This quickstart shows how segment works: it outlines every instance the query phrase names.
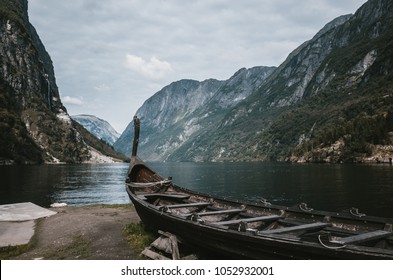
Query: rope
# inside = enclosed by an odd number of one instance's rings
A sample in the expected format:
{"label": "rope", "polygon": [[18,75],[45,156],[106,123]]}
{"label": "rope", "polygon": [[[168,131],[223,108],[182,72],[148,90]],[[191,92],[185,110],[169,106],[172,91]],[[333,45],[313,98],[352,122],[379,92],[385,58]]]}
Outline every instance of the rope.
{"label": "rope", "polygon": [[357,212],[360,211],[356,208],[351,208],[349,212],[350,212],[351,215],[358,217],[363,217],[367,215],[362,213]]}
{"label": "rope", "polygon": [[299,206],[300,209],[305,212],[309,212],[313,210],[313,208],[308,208],[306,203],[301,203]]}
{"label": "rope", "polygon": [[346,247],[346,245],[338,246],[329,246],[323,243],[321,239],[321,235],[318,235],[318,240],[322,247],[323,246],[325,248],[333,250],[342,249]]}

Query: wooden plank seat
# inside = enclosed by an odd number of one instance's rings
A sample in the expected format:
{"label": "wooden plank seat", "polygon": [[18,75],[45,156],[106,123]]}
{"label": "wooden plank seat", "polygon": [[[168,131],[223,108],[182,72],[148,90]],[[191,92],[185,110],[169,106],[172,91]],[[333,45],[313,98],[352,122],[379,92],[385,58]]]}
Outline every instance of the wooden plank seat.
{"label": "wooden plank seat", "polygon": [[170,180],[164,180],[162,181],[154,182],[140,183],[134,182],[126,183],[126,185],[131,187],[134,188],[145,188],[159,186],[164,186],[172,183],[171,182]]}
{"label": "wooden plank seat", "polygon": [[334,243],[342,245],[352,244],[369,241],[373,240],[380,239],[387,237],[393,234],[393,232],[390,232],[382,230],[376,230],[378,231],[369,232],[350,236],[346,237],[337,237],[329,241],[332,243]]}
{"label": "wooden plank seat", "polygon": [[139,193],[138,192],[137,197],[143,200],[147,200],[149,198],[159,198],[170,199],[179,200],[186,199],[190,198],[190,195],[186,195],[181,193]]}
{"label": "wooden plank seat", "polygon": [[216,222],[212,223],[212,224],[216,225],[225,226],[234,225],[238,224],[242,222],[248,223],[249,222],[254,222],[269,221],[273,221],[277,220],[282,217],[276,215],[266,215],[268,216],[263,216],[247,218],[232,220]]}
{"label": "wooden plank seat", "polygon": [[211,211],[195,213],[199,215],[199,217],[206,216],[216,215],[227,214],[232,214],[239,213],[245,211],[245,209],[243,208],[234,208],[236,209],[231,209],[221,210]]}
{"label": "wooden plank seat", "polygon": [[197,203],[186,203],[182,204],[164,205],[159,208],[173,209],[178,208],[198,207],[202,207],[212,205],[212,203],[208,202],[199,202]]}
{"label": "wooden plank seat", "polygon": [[228,214],[234,214],[239,213],[245,211],[245,209],[243,208],[236,208],[232,209],[220,210],[213,211],[201,212],[185,214],[184,216],[188,217],[191,216],[196,216],[200,217],[207,216],[215,215]]}
{"label": "wooden plank seat", "polygon": [[315,223],[306,224],[295,226],[285,227],[276,229],[260,231],[258,231],[258,234],[277,234],[294,232],[298,231],[302,231],[313,230],[322,229],[331,225],[332,224],[328,223],[317,222]]}

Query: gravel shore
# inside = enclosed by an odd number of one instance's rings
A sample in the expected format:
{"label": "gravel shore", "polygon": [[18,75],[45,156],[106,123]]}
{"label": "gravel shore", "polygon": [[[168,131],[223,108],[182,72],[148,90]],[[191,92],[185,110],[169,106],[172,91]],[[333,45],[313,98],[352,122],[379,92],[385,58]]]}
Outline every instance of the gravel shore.
{"label": "gravel shore", "polygon": [[29,249],[23,253],[11,258],[24,260],[35,259],[65,259],[72,260],[83,259],[106,260],[121,260],[138,259],[139,252],[134,252],[126,240],[123,230],[126,225],[133,223],[139,223],[140,220],[134,208],[130,205],[92,205],[94,206],[74,207],[65,207],[50,209],[58,212],[56,215],[40,219],[36,221],[35,233],[30,243]]}

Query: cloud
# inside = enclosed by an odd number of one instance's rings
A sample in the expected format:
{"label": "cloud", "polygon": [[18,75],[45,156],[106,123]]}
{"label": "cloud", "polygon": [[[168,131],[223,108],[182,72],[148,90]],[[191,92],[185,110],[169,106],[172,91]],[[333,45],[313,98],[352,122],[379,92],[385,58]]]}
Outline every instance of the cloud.
{"label": "cloud", "polygon": [[63,104],[72,105],[83,105],[84,103],[82,99],[81,98],[77,98],[69,96],[65,96],[61,98]]}
{"label": "cloud", "polygon": [[131,54],[127,54],[126,57],[125,66],[130,69],[150,79],[159,80],[163,78],[168,74],[173,71],[172,67],[170,63],[166,61],[162,61],[155,57],[151,57],[149,61],[146,61],[142,58]]}
{"label": "cloud", "polygon": [[[195,1],[173,0],[108,0],[104,1],[90,0],[71,0],[63,1],[29,0],[29,19],[36,29],[54,63],[57,84],[67,110],[73,114],[87,113],[96,115],[118,125],[118,131],[124,129],[145,100],[170,83],[182,79],[202,80],[212,78],[221,80],[228,79],[240,68],[260,65],[277,66],[284,61],[288,54],[305,41],[311,39],[324,25],[338,16],[356,11],[367,0],[301,0],[282,0],[278,1],[258,0],[231,1],[221,0],[201,0]],[[98,104],[106,104],[100,108]]]}
{"label": "cloud", "polygon": [[94,87],[95,90],[99,92],[106,92],[110,90],[110,87],[104,83],[103,83],[101,84],[100,84]]}

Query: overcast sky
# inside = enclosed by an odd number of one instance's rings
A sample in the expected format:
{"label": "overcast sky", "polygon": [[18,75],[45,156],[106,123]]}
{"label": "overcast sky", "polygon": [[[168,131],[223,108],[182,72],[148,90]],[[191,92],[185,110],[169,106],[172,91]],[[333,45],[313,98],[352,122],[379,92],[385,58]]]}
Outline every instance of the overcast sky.
{"label": "overcast sky", "polygon": [[106,120],[121,134],[145,100],[171,82],[187,78],[201,81],[210,78],[226,80],[242,67],[265,66],[277,66],[284,61],[288,54],[303,42],[313,37],[324,25],[338,16],[354,12],[367,0],[153,0],[29,0],[29,16],[53,61],[57,82],[62,100],[70,115],[83,114],[91,114]]}

